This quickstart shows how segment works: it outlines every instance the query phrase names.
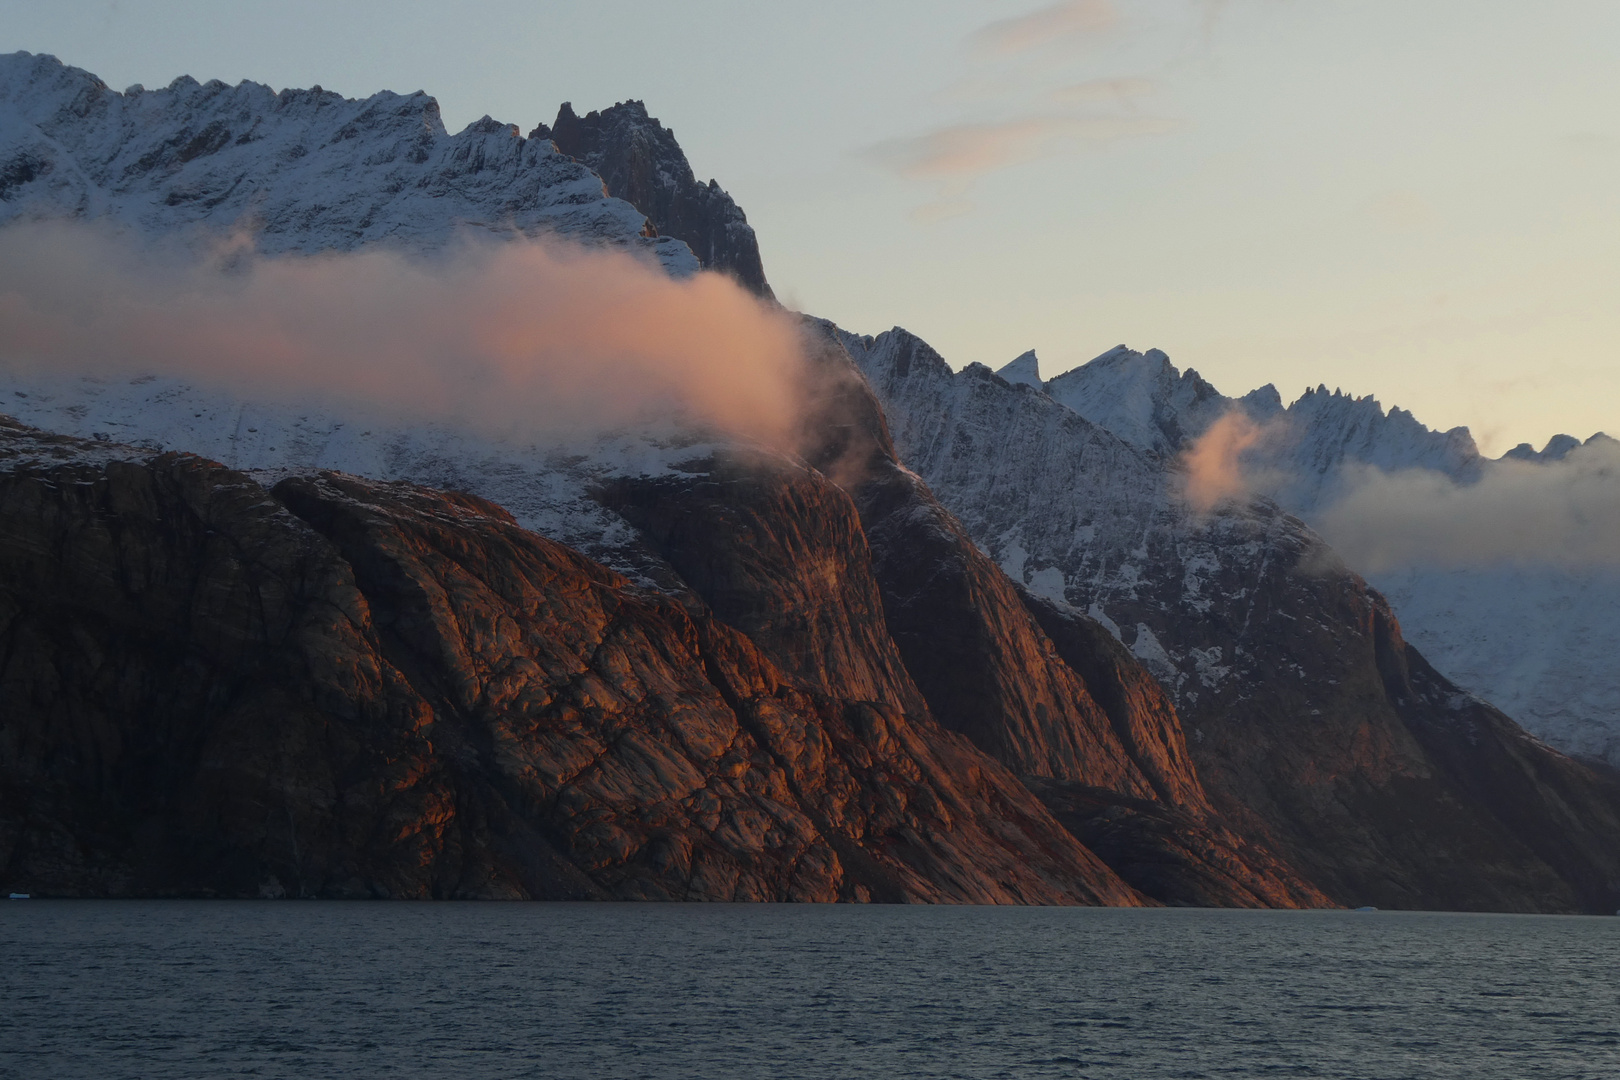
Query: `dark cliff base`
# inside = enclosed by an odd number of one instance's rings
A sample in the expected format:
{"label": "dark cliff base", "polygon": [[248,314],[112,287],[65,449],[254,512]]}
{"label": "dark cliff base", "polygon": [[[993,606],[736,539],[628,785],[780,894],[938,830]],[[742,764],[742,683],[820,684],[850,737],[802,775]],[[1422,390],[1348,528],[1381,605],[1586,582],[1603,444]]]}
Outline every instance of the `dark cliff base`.
{"label": "dark cliff base", "polygon": [[[1277,558],[1262,574],[1233,584],[1254,596],[1258,612],[1243,638],[1255,668],[1182,710],[1183,721],[1199,735],[1191,747],[1207,789],[1240,832],[1262,826],[1287,860],[1342,905],[1454,910],[1613,913],[1620,904],[1620,790],[1609,777],[1540,744],[1497,710],[1452,685],[1403,640],[1398,623],[1385,600],[1306,535],[1291,558]],[[1121,616],[1147,622],[1157,596],[1148,593],[1139,609],[1122,607]],[[1219,612],[1209,618],[1211,638],[1223,631]]]}
{"label": "dark cliff base", "polygon": [[1171,906],[1282,908],[1330,906],[1334,905],[1267,847],[1244,839],[1207,816],[1079,783],[1042,777],[1023,777],[1024,784],[1042,800],[1058,821],[1137,890]]}

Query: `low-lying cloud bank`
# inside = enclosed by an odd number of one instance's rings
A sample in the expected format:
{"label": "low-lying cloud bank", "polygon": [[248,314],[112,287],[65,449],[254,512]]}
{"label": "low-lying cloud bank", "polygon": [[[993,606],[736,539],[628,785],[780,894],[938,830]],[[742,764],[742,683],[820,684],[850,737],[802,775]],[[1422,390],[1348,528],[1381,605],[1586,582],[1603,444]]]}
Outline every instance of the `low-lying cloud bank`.
{"label": "low-lying cloud bank", "polygon": [[99,227],[61,222],[0,229],[0,371],[100,376],[167,375],[263,401],[318,402],[458,426],[500,438],[562,442],[674,414],[729,436],[788,446],[796,434],[806,372],[800,328],[792,315],[760,302],[724,276],[705,273],[680,281],[627,253],[579,248],[560,241],[465,241],[446,254],[427,259],[381,250],[263,257],[242,242],[219,245],[201,258],[178,247],[155,250]]}
{"label": "low-lying cloud bank", "polygon": [[1404,567],[1448,568],[1510,564],[1576,567],[1620,566],[1620,447],[1599,441],[1574,450],[1562,461],[1535,463],[1506,460],[1491,463],[1479,481],[1462,485],[1439,473],[1419,469],[1390,473],[1368,467],[1348,473],[1348,492],[1319,515],[1314,525],[1351,565],[1368,574]]}
{"label": "low-lying cloud bank", "polygon": [[[1534,461],[1507,459],[1485,463],[1480,479],[1466,484],[1434,470],[1412,469],[1389,472],[1367,465],[1346,466],[1338,476],[1333,501],[1310,516],[1310,524],[1357,570],[1371,575],[1402,568],[1454,568],[1495,566],[1620,567],[1620,441],[1599,438],[1571,449],[1563,459]],[[1285,418],[1260,425],[1238,409],[1221,417],[1182,454],[1182,499],[1196,515],[1258,495],[1274,496],[1297,478],[1282,464],[1291,441]]]}

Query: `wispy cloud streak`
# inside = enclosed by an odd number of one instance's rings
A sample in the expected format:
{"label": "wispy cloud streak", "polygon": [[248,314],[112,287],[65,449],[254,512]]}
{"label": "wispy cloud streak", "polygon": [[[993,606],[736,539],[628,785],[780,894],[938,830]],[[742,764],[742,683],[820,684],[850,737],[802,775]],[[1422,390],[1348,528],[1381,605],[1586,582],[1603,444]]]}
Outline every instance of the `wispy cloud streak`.
{"label": "wispy cloud streak", "polygon": [[1056,43],[1076,41],[1111,29],[1120,23],[1120,16],[1110,0],[1070,0],[1022,15],[990,23],[970,36],[969,45],[978,52],[1001,56],[1015,55]]}
{"label": "wispy cloud streak", "polygon": [[865,149],[864,156],[908,179],[931,179],[971,177],[1085,145],[1106,143],[1132,137],[1163,134],[1177,130],[1181,123],[1169,118],[1145,115],[1050,115],[1020,117],[1001,122],[954,124],[921,135],[890,140]]}
{"label": "wispy cloud streak", "polygon": [[1157,91],[1157,85],[1153,80],[1142,78],[1110,78],[1089,80],[1056,89],[1049,94],[1049,98],[1060,105],[1075,106],[1118,105],[1134,106],[1143,98],[1150,96]]}
{"label": "wispy cloud streak", "polygon": [[1208,514],[1220,505],[1251,496],[1253,481],[1244,462],[1244,455],[1262,441],[1263,431],[1260,425],[1239,409],[1220,416],[1179,458],[1183,471],[1182,495],[1189,507],[1198,515]]}
{"label": "wispy cloud streak", "polygon": [[1165,135],[1183,129],[1185,122],[1155,113],[1145,105],[1159,87],[1153,80],[1139,77],[1092,78],[1051,87],[1052,76],[1075,78],[1069,62],[1085,55],[1076,45],[1121,26],[1124,20],[1112,0],[1068,0],[983,26],[966,38],[970,67],[951,89],[952,100],[971,99],[980,115],[866,146],[857,152],[862,159],[906,179],[942,185],[935,198],[912,214],[915,220],[925,223],[941,221],[973,210],[967,197],[975,179],[996,170],[1129,139]]}

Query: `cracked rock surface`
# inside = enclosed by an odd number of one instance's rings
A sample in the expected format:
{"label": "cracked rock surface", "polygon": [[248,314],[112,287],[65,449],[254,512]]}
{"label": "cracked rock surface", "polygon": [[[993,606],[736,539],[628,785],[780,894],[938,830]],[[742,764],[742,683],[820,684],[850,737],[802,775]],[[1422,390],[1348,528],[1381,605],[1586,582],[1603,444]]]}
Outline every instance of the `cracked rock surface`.
{"label": "cracked rock surface", "polygon": [[0,843],[0,887],[46,895],[334,896],[1141,903],[1143,899],[1067,833],[1004,768],[930,720],[886,703],[800,688],[740,632],[516,526],[500,508],[476,498],[328,473],[285,480],[272,490],[208,460],[87,442],[6,424],[0,495]]}

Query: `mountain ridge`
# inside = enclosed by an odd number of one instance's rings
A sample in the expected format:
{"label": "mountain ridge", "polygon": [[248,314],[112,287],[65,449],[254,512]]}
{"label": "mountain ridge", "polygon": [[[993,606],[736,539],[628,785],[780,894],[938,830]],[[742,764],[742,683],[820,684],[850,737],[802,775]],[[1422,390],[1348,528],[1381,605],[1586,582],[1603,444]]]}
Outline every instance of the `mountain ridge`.
{"label": "mountain ridge", "polygon": [[259,83],[201,82],[182,76],[163,89],[119,94],[92,75],[49,56],[15,53],[0,57],[0,102],[8,111],[0,151],[0,223],[28,215],[110,219],[139,230],[250,229],[261,252],[348,250],[363,244],[444,245],[463,229],[509,234],[555,233],[585,243],[610,243],[645,252],[673,273],[693,273],[700,265],[685,243],[656,233],[632,204],[606,195],[600,176],[557,151],[549,139],[524,139],[515,127],[483,117],[452,136],[445,131],[436,101],[421,91],[407,96],[384,91],[360,101],[319,89],[274,91]]}
{"label": "mountain ridge", "polygon": [[[984,551],[1030,592],[1106,625],[1165,688],[1182,719],[1199,776],[1221,811],[1235,821],[1263,824],[1288,860],[1341,902],[1411,907],[1419,896],[1443,896],[1442,906],[1511,906],[1531,879],[1550,889],[1548,873],[1588,891],[1620,871],[1606,839],[1616,812],[1609,781],[1526,736],[1500,713],[1445,681],[1405,642],[1390,606],[1301,521],[1267,499],[1239,500],[1201,516],[1182,503],[1175,488],[1178,463],[1106,430],[1044,394],[1007,382],[979,364],[955,371],[924,342],[898,328],[877,336],[841,335],[889,415],[898,450]],[[1513,796],[1482,797],[1465,770],[1453,776],[1441,763],[1467,760],[1486,749],[1561,778],[1545,789],[1532,782]],[[1578,857],[1553,868],[1565,855],[1561,807],[1573,801],[1589,808]],[[1612,884],[1584,894],[1593,911],[1606,903]]]}
{"label": "mountain ridge", "polygon": [[[1564,434],[1552,437],[1541,452],[1524,443],[1493,460],[1482,455],[1466,427],[1435,432],[1399,406],[1385,410],[1376,398],[1310,386],[1287,407],[1269,385],[1236,399],[1221,394],[1193,371],[1179,372],[1158,349],[1140,353],[1122,346],[1042,383],[1033,351],[1022,355],[1019,382],[1038,390],[1133,444],[1168,458],[1182,453],[1220,417],[1236,411],[1259,425],[1259,442],[1246,459],[1252,485],[1291,512],[1316,522],[1370,469],[1393,475],[1414,470],[1440,474],[1463,489],[1480,482],[1505,463],[1552,465],[1613,448],[1616,441],[1600,431],[1584,441]],[[1541,737],[1568,752],[1620,766],[1620,677],[1607,659],[1620,645],[1620,618],[1605,618],[1601,612],[1620,610],[1620,579],[1603,567],[1560,568],[1526,559],[1519,565],[1361,567],[1400,609],[1408,633],[1441,668],[1454,674],[1469,690],[1497,703]]]}
{"label": "mountain ridge", "polygon": [[[819,854],[809,893],[827,899],[992,898],[1309,906],[1334,903],[1544,910],[1612,910],[1620,876],[1602,839],[1620,834],[1603,778],[1523,737],[1504,717],[1452,687],[1405,644],[1389,608],[1298,520],[1262,501],[1191,524],[1174,501],[1175,457],[1131,444],[1029,386],[1015,387],[980,365],[956,375],[925,343],[898,330],[871,339],[811,321],[805,329],[820,379],[799,452],[747,452],[711,434],[674,427],[606,435],[588,447],[525,445],[421,424],[356,432],[317,403],[269,405],[167,379],[11,378],[9,406],[92,458],[116,440],[217,455],[304,512],[350,565],[373,567],[379,609],[410,635],[406,683],[434,687],[428,708],[505,723],[467,696],[466,655],[510,615],[447,562],[410,556],[424,535],[447,554],[496,538],[510,550],[529,544],[510,529],[535,528],[601,564],[626,609],[656,609],[672,642],[699,642],[662,680],[704,679],[769,756],[759,782],[811,768],[826,822],[883,821],[887,839],[866,850],[856,828],[777,819],[804,852],[824,839],[846,876]],[[346,210],[279,218],[282,250],[343,249],[388,238],[432,247],[461,228],[460,205],[500,235],[549,233],[661,255],[668,273],[694,273],[702,261],[652,222],[658,199],[681,193],[687,174],[641,168],[652,209],[613,200],[596,172],[491,120],[453,136],[429,133],[436,156],[349,178],[358,197]],[[586,838],[616,855],[575,875],[532,843],[515,857],[543,878],[641,890],[723,841],[725,815],[660,838],[618,816],[635,814],[633,797]],[[119,219],[162,235],[206,219],[196,199],[168,201],[175,177],[223,179],[186,121],[140,145],[168,148],[139,170]],[[749,828],[721,863],[712,898],[788,896],[792,870],[763,856]],[[72,217],[107,209],[60,196],[37,169],[7,211]],[[603,171],[664,160],[662,141],[602,139]],[[477,510],[495,525],[443,532],[463,498],[394,482],[471,491],[512,511]],[[434,204],[376,202],[408,165],[449,197]],[[8,147],[85,115],[42,116],[27,94],[21,122],[3,120]],[[1033,845],[1046,853],[1025,872],[993,884],[971,866],[981,850],[993,869]],[[42,504],[78,498],[72,485],[36,486],[35,462],[17,463],[12,482]],[[355,209],[408,214],[431,204],[407,229],[362,236]],[[310,174],[280,163],[284,205],[307,203]],[[519,222],[495,214],[520,176],[535,213]],[[78,79],[87,112],[121,113],[127,102]],[[361,151],[360,135],[321,147],[335,169]],[[309,120],[294,109],[292,133],[241,145],[292,148]],[[508,766],[497,755],[467,780],[474,792]],[[884,800],[900,776],[921,817]],[[651,795],[667,780],[657,769],[621,790]],[[5,586],[20,596],[51,576],[17,572]],[[299,107],[351,110],[363,104],[318,98]],[[1392,813],[1433,819],[1403,833]],[[175,91],[230,98],[213,84]],[[608,716],[592,703],[571,724]],[[1194,401],[1214,398],[1178,374]],[[956,819],[977,838],[951,840]]]}

